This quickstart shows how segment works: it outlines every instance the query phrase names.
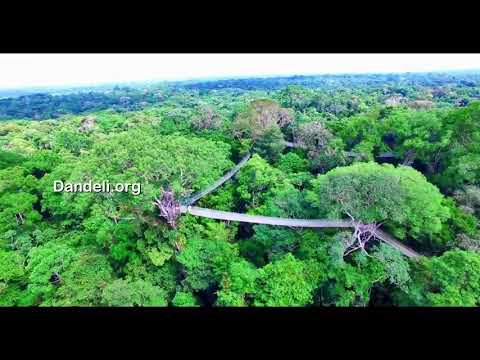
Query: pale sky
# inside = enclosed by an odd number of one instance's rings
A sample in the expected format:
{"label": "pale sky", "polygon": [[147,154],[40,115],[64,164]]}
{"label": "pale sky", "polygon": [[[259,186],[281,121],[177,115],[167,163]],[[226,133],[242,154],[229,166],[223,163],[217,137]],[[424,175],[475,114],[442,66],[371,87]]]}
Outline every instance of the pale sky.
{"label": "pale sky", "polygon": [[112,82],[171,80],[180,80],[196,78],[213,77],[291,75],[338,73],[365,73],[440,71],[470,69],[480,69],[480,54],[0,54],[0,89],[33,86],[75,85],[91,85]]}

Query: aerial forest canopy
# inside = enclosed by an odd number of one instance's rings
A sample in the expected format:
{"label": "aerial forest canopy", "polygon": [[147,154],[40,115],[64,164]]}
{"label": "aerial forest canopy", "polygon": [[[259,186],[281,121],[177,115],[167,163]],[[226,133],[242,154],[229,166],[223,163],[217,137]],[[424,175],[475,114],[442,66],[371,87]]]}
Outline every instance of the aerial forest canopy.
{"label": "aerial forest canopy", "polygon": [[[253,306],[480,306],[480,74],[435,74],[335,75],[177,83],[59,93],[28,94],[0,99],[0,306]],[[325,220],[352,226],[315,228],[279,226],[199,217],[188,210],[193,195],[201,194],[194,207],[243,215],[288,219]],[[67,184],[140,184],[140,191],[67,191]],[[377,230],[422,256],[408,257],[378,235]],[[233,168],[235,174],[218,181]],[[60,182],[64,190],[55,190]]]}

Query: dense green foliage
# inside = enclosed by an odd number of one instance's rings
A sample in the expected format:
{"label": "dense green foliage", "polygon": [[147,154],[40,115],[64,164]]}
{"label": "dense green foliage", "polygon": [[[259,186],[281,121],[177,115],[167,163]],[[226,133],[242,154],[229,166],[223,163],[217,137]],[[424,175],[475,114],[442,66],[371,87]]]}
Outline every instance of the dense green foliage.
{"label": "dense green foliage", "polygon": [[[101,89],[55,94],[23,94],[19,97],[0,99],[0,212],[0,306],[268,306],[480,306],[480,115],[480,77],[476,74],[392,74],[388,75],[350,75],[232,80]],[[235,177],[198,202],[198,206],[226,211],[289,218],[355,219],[364,223],[377,222],[399,241],[425,255],[411,260],[390,245],[373,240],[362,251],[346,252],[352,238],[352,229],[306,229],[233,223],[183,215],[170,227],[152,202],[170,188],[179,201],[211,185],[248,152],[253,156]],[[54,182],[70,183],[99,182],[141,184],[141,192],[54,192]]]}
{"label": "dense green foliage", "polygon": [[312,190],[308,195],[313,207],[321,209],[319,217],[342,217],[342,212],[366,223],[383,221],[398,237],[403,238],[407,235],[416,239],[425,236],[433,236],[439,233],[442,227],[442,223],[450,216],[448,210],[442,203],[443,197],[436,187],[428,182],[422,174],[410,167],[402,166],[395,167],[391,164],[359,163],[346,167],[336,168],[323,175],[319,175],[312,183]]}

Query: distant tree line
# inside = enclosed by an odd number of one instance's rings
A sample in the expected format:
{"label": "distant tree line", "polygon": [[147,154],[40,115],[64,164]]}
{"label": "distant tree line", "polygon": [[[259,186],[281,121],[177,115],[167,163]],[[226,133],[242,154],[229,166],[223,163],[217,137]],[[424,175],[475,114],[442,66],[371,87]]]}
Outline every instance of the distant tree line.
{"label": "distant tree line", "polygon": [[[338,116],[349,116],[361,111],[367,106],[378,104],[389,104],[394,105],[416,101],[413,106],[429,106],[425,101],[430,101],[443,105],[467,106],[473,99],[480,99],[480,74],[474,73],[408,73],[406,74],[364,74],[297,76],[238,79],[192,82],[183,82],[153,85],[115,86],[109,90],[103,87],[92,88],[88,91],[84,88],[75,93],[71,88],[67,93],[57,94],[53,90],[42,93],[29,94],[16,97],[0,98],[0,120],[23,119],[54,119],[66,114],[77,114],[112,109],[119,112],[140,110],[147,106],[157,105],[170,95],[177,96],[184,99],[180,102],[187,106],[194,105],[195,99],[216,95],[220,92],[227,93],[231,96],[242,96],[249,91],[273,92],[284,106],[301,111],[313,106],[318,112],[324,112]],[[15,92],[5,92],[13,95]]]}

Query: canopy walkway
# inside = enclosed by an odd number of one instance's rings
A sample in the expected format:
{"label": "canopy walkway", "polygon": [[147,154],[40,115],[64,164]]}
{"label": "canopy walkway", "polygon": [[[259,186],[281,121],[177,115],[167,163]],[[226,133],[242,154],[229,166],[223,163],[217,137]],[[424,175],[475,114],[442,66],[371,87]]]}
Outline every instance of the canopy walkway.
{"label": "canopy walkway", "polygon": [[[177,216],[183,213],[190,214],[196,216],[227,221],[232,221],[290,227],[295,228],[351,228],[355,227],[355,223],[349,220],[335,219],[302,219],[284,218],[245,214],[215,210],[190,206],[192,204],[213,191],[230,179],[246,164],[250,157],[250,153],[247,153],[238,164],[219,179],[213,183],[204,190],[184,199],[179,202],[174,201],[173,197],[173,193],[168,192],[164,193],[162,199],[157,199],[154,203],[161,211],[161,216],[166,218],[173,225]],[[378,229],[374,234],[377,238],[394,247],[406,256],[412,258],[418,257],[421,255],[398,241],[395,238],[383,231]],[[171,195],[169,197],[164,195]]]}
{"label": "canopy walkway", "polygon": [[[379,158],[398,158],[401,156],[397,153],[393,152],[383,152],[385,153],[381,153],[376,157]],[[286,141],[284,141],[284,145],[289,148],[305,148],[302,144]],[[349,157],[362,157],[366,155],[363,153],[351,151],[345,151],[344,154]]]}
{"label": "canopy walkway", "polygon": [[[281,226],[304,228],[350,228],[355,226],[350,220],[322,219],[297,219],[272,217],[257,215],[252,215],[222,211],[190,206],[180,206],[180,212],[190,214],[195,216],[228,221],[233,221]],[[403,254],[408,257],[413,258],[421,255],[402,244],[390,235],[381,230],[377,230],[377,235],[379,239],[398,249]]]}
{"label": "canopy walkway", "polygon": [[188,197],[181,200],[180,203],[183,205],[190,205],[194,203],[203,197],[209,194],[222,185],[231,178],[246,164],[250,157],[250,153],[247,153],[236,166],[229,171],[223,176],[205,189]]}
{"label": "canopy walkway", "polygon": [[309,219],[298,219],[273,217],[258,215],[253,215],[208,209],[207,208],[180,206],[180,213],[186,213],[198,216],[221,220],[242,222],[272,225],[292,227],[311,228],[347,228],[352,227],[351,222],[347,220]]}
{"label": "canopy walkway", "polygon": [[384,241],[384,242],[389,244],[397,249],[403,254],[407,256],[407,257],[414,258],[421,256],[421,254],[406,246],[394,238],[394,237],[387,233],[379,229],[378,229],[376,233],[380,240]]}

